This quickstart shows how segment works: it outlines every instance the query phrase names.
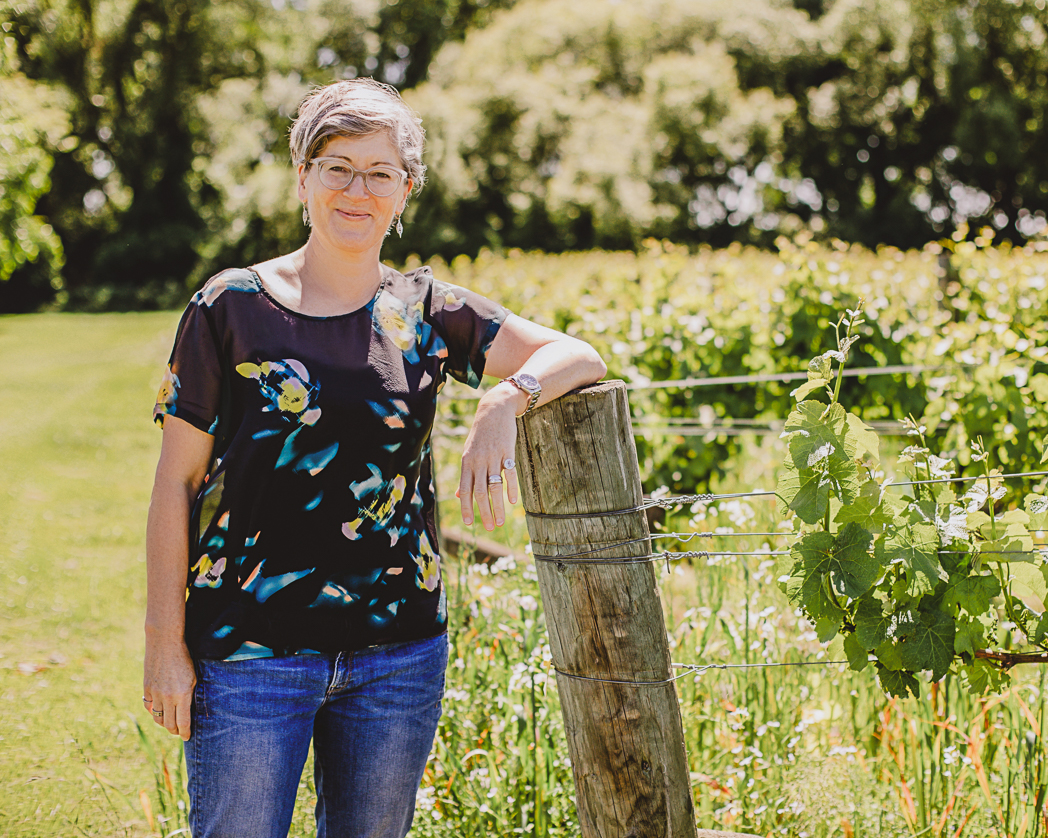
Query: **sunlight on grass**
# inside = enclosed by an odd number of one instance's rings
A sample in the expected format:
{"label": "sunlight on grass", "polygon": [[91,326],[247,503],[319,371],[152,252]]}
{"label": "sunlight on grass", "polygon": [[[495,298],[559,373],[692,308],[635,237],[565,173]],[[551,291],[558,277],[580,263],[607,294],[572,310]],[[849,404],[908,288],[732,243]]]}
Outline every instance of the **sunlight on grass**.
{"label": "sunlight on grass", "polygon": [[[151,724],[140,703],[141,622],[144,605],[144,521],[160,435],[148,417],[178,314],[0,317],[0,471],[6,478],[0,491],[2,597],[0,603],[0,835],[20,838],[48,835],[161,837],[187,833],[180,743]],[[1007,694],[985,701],[970,699],[949,679],[917,701],[890,701],[881,694],[871,673],[852,673],[839,665],[780,669],[715,669],[677,682],[699,825],[795,836],[1044,835],[1044,821],[1036,815],[1048,784],[1042,735],[1046,692],[1041,670],[1023,671]],[[527,558],[525,520],[518,506],[501,537],[517,554],[489,565],[452,555],[445,564],[453,635],[444,716],[420,794],[414,836],[575,836],[574,789],[534,566]],[[777,588],[774,558],[754,556],[658,566],[674,661],[702,664],[833,659]],[[680,510],[665,523],[670,530],[774,530],[778,523],[771,503],[754,498]],[[777,439],[764,439],[725,479],[719,490],[767,487]],[[458,439],[441,439],[438,467],[444,522],[455,523]],[[290,835],[310,836],[315,793],[308,765]],[[729,539],[719,550],[776,550],[785,539]]]}

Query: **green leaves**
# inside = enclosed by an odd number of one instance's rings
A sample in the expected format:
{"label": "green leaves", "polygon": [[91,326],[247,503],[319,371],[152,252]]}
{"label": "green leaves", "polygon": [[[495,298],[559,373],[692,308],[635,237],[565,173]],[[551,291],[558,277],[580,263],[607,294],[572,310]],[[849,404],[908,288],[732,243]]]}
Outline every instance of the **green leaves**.
{"label": "green leaves", "polygon": [[801,605],[814,620],[822,618],[839,618],[845,613],[840,598],[855,599],[868,592],[880,576],[881,567],[868,550],[873,536],[857,524],[849,523],[835,536],[825,532],[816,532],[805,535],[791,549],[790,557],[794,563],[787,586],[787,594],[792,602]]}
{"label": "green leaves", "polygon": [[890,610],[886,610],[882,601],[872,596],[864,596],[857,604],[854,621],[855,627],[855,636],[863,648],[868,651],[872,651],[889,639],[889,633],[893,626],[893,618]]}
{"label": "green leaves", "polygon": [[946,607],[954,606],[964,609],[969,615],[978,615],[989,609],[992,598],[1001,593],[1001,587],[996,577],[989,575],[977,575],[973,576],[962,576],[951,579],[941,603]]}
{"label": "green leaves", "polygon": [[920,684],[912,674],[904,671],[889,670],[878,662],[876,666],[877,677],[882,687],[889,695],[901,698],[905,698],[908,694],[915,698],[920,698]]}
{"label": "green leaves", "polygon": [[937,681],[944,677],[954,658],[954,645],[955,627],[953,619],[939,611],[920,612],[918,619],[912,625],[899,645],[900,658],[905,668],[912,671],[931,670],[933,679]]}
{"label": "green leaves", "polygon": [[808,381],[804,384],[792,391],[790,395],[800,403],[813,393],[822,391],[832,396],[829,386],[832,376],[832,368],[831,353],[825,353],[809,361],[807,373]]}
{"label": "green leaves", "polygon": [[777,487],[783,513],[791,510],[807,523],[815,523],[825,516],[832,496],[847,505],[853,503],[859,491],[859,475],[858,466],[849,451],[866,450],[867,439],[860,438],[861,429],[853,429],[843,408],[838,404],[825,405],[818,402],[801,402],[791,413],[785,424],[783,437],[788,439],[789,455]]}
{"label": "green leaves", "polygon": [[[903,450],[898,461],[913,481],[896,487],[878,482],[879,443],[875,431],[837,402],[841,378],[834,383],[833,360],[842,364],[855,337],[851,333],[858,312],[849,312],[850,320],[837,323],[838,352],[825,352],[809,363],[808,382],[792,394],[798,401],[783,429],[788,448],[778,485],[781,513],[793,513],[807,525],[780,568],[790,602],[803,608],[824,643],[843,633],[843,650],[852,669],[861,672],[873,659],[880,685],[893,697],[919,696],[921,673],[940,681],[953,666],[971,691],[999,689],[1006,675],[978,652],[996,642],[1002,625],[1048,650],[1048,560],[1035,551],[1030,529],[1048,529],[1048,498],[1033,493],[1025,498],[1024,509],[1001,509],[1007,491],[1002,474],[989,466],[994,447],[977,438],[971,444],[971,461],[985,472],[959,497],[949,479],[956,473],[956,463],[933,454],[925,444],[926,427],[908,419],[907,428],[914,441]],[[828,405],[806,397],[823,389],[831,397]],[[1048,393],[1047,375],[1037,384]],[[842,323],[848,322],[847,334],[841,336]]]}
{"label": "green leaves", "polygon": [[945,570],[941,566],[938,559],[939,539],[935,525],[920,523],[887,529],[883,538],[878,541],[875,552],[881,562],[886,565],[897,565],[902,571],[905,584],[898,589],[914,600],[933,591],[938,582],[947,578]]}
{"label": "green leaves", "polygon": [[1029,494],[1024,500],[1024,508],[1029,517],[1029,527],[1031,531],[1044,530],[1048,525],[1048,498],[1042,495],[1034,494]]}

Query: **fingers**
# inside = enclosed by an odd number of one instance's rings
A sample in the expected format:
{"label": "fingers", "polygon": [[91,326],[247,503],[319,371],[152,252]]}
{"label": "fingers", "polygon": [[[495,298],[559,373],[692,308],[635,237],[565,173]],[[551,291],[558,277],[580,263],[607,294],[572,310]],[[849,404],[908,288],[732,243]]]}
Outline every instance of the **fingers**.
{"label": "fingers", "polygon": [[472,496],[480,515],[482,524],[486,530],[491,531],[494,527],[490,499],[489,485],[484,474],[475,474],[473,477],[473,487]]}
{"label": "fingers", "polygon": [[505,468],[504,475],[506,490],[508,498],[510,504],[516,504],[518,501],[518,485],[516,469],[511,458],[503,464]]}
{"label": "fingers", "polygon": [[506,522],[506,512],[503,490],[505,484],[510,503],[516,503],[518,490],[513,460],[516,438],[516,420],[512,401],[499,401],[500,396],[493,401],[482,400],[464,447],[460,480],[457,494],[464,523],[470,526],[474,521],[474,503],[484,528],[490,531]]}
{"label": "fingers", "polygon": [[165,700],[148,698],[148,690],[147,695],[143,696],[143,703],[146,710],[156,724],[164,728],[173,735],[179,736],[184,740],[189,740],[191,732],[191,718],[192,694],[178,698],[169,697]]}
{"label": "fingers", "polygon": [[460,509],[463,521],[468,526],[473,524],[473,502],[472,491],[473,483],[471,473],[467,469],[464,462],[462,469],[459,486],[456,492],[456,497],[458,497],[460,502]]}
{"label": "fingers", "polygon": [[191,714],[194,692],[197,681],[193,662],[181,637],[174,641],[166,640],[147,634],[142,698],[144,707],[156,724],[164,728],[170,733],[186,740],[190,737]]}
{"label": "fingers", "polygon": [[191,731],[191,702],[177,705],[175,715],[175,729],[173,733],[179,736],[186,742],[190,737]]}
{"label": "fingers", "polygon": [[[464,462],[459,486],[455,494],[459,499],[463,520],[466,525],[472,525],[474,504],[479,512],[482,525],[489,531],[504,524],[506,519],[506,509],[503,497],[503,486],[505,486],[508,499],[512,505],[518,502],[518,484],[512,458],[505,458],[502,463],[483,469],[474,471]],[[492,481],[491,477],[500,477],[497,482]],[[510,464],[509,468],[503,470],[506,464]]]}
{"label": "fingers", "polygon": [[500,477],[498,483],[492,483],[489,479],[488,493],[495,526],[502,526],[505,521],[505,513],[503,497],[503,488],[504,482],[497,471],[491,473]]}

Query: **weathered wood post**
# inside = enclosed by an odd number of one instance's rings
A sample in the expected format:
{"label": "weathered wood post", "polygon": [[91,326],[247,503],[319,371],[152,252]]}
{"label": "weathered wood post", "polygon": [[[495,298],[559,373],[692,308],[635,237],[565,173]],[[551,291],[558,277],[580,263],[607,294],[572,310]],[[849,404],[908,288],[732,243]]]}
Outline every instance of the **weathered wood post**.
{"label": "weathered wood post", "polygon": [[[629,562],[629,557],[647,557],[651,552],[648,524],[641,506],[642,491],[625,384],[612,380],[571,393],[528,414],[518,422],[517,467],[533,552],[538,557],[566,557],[562,563],[535,558],[577,790],[577,807],[583,838],[696,838],[696,828],[679,704],[671,674],[671,659],[655,568],[651,562]],[[581,553],[601,563],[568,559]]]}

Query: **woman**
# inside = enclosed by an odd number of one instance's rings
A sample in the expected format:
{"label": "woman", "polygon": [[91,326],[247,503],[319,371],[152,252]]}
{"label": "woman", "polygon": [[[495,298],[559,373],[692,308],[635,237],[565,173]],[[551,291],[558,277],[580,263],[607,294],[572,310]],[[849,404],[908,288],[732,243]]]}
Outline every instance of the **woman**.
{"label": "woman", "polygon": [[193,836],[286,836],[311,738],[315,754],[318,836],[403,837],[410,827],[416,793],[436,730],[447,657],[446,604],[435,540],[430,436],[437,395],[447,374],[476,387],[483,373],[501,380],[482,397],[464,449],[458,493],[464,522],[472,524],[474,500],[486,530],[504,524],[503,478],[511,504],[518,494],[513,462],[517,416],[578,386],[599,380],[607,368],[588,345],[515,316],[486,298],[436,280],[427,267],[401,274],[378,261],[383,241],[424,179],[422,126],[393,89],[364,78],[319,88],[302,103],[289,140],[310,238],[303,248],[247,269],[232,269],[215,276],[193,298],[182,319],[154,413],[165,431],[147,525],[148,578],[144,702],[156,722],[185,740]]}

